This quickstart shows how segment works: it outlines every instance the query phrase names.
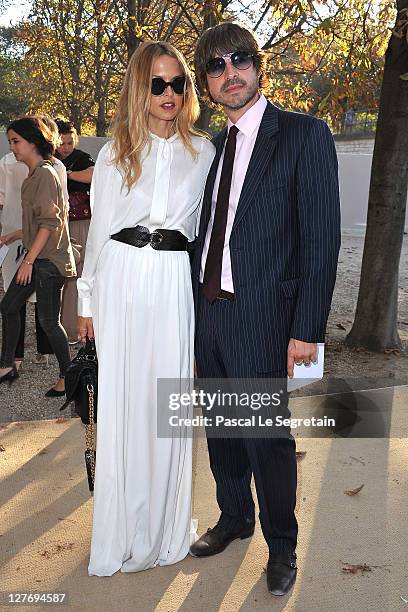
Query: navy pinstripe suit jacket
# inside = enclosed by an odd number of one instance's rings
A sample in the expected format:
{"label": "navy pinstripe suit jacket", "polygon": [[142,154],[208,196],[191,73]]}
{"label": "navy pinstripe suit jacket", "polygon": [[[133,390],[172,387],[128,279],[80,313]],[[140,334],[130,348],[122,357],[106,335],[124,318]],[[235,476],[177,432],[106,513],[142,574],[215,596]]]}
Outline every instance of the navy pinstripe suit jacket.
{"label": "navy pinstripe suit jacket", "polygon": [[[340,239],[340,211],[337,156],[331,132],[325,122],[311,116],[281,110],[268,102],[261,124],[242,188],[230,239],[230,249],[237,321],[236,338],[236,350],[240,353],[244,352],[259,373],[268,372],[280,376],[286,372],[288,339],[293,338],[309,342],[323,342],[335,282]],[[197,305],[200,265],[203,245],[211,210],[211,198],[218,165],[227,133],[225,128],[214,140],[216,155],[208,176],[203,201],[199,232],[194,251],[193,266],[193,289]]]}

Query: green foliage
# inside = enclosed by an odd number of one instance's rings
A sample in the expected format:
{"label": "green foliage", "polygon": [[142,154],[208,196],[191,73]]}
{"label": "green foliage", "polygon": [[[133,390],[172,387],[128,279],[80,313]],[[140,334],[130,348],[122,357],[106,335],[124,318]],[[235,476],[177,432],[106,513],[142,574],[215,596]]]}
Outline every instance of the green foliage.
{"label": "green foliage", "polygon": [[23,70],[21,59],[13,42],[12,32],[12,28],[0,28],[0,126],[5,127],[12,120],[16,117],[26,112],[28,105],[28,100],[24,91],[21,87],[21,78],[23,75]]}

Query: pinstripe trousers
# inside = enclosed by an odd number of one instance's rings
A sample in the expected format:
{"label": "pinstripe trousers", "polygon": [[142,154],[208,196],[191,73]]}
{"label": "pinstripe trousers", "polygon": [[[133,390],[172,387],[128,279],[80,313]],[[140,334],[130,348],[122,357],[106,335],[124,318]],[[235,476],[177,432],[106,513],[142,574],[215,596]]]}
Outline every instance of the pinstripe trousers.
{"label": "pinstripe trousers", "polygon": [[[211,468],[216,484],[217,501],[221,511],[219,524],[229,532],[240,531],[246,525],[255,521],[254,503],[250,487],[253,474],[259,507],[259,515],[262,531],[271,553],[290,552],[296,548],[297,536],[297,523],[295,514],[297,474],[295,440],[286,438],[216,438],[207,436],[207,441]],[[199,290],[196,323],[196,355],[197,373],[200,378],[256,378],[258,374],[248,360],[244,346],[240,343],[239,330],[235,301],[217,300],[211,305]]]}

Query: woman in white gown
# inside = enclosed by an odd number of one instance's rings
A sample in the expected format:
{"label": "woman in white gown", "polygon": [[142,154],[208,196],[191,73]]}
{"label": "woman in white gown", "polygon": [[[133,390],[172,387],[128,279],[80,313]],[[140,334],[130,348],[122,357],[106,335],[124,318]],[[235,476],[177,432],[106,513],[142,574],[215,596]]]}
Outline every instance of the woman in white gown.
{"label": "woman in white gown", "polygon": [[[113,126],[113,141],[104,146],[97,159],[91,190],[92,216],[82,277],[78,281],[80,338],[95,337],[99,363],[97,448],[91,552],[88,575],[108,576],[118,571],[131,572],[177,562],[187,555],[190,543],[192,460],[192,440],[186,436],[157,437],[157,378],[187,379],[192,377],[194,317],[189,258],[184,242],[195,240],[199,208],[207,174],[214,156],[214,146],[192,128],[200,111],[190,72],[182,55],[168,43],[147,42],[140,46],[130,61]],[[183,250],[161,250],[160,234],[150,234],[161,229],[164,243]],[[136,234],[138,247],[128,239]]]}

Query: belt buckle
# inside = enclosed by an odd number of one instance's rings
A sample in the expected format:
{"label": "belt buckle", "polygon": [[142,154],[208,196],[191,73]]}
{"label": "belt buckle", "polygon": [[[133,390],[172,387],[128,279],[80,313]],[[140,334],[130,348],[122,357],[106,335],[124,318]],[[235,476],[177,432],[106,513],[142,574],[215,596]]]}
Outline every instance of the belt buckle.
{"label": "belt buckle", "polygon": [[156,244],[157,245],[159,244],[163,241],[164,237],[163,234],[161,234],[159,230],[156,230],[151,233],[150,242],[151,245],[154,249]]}

